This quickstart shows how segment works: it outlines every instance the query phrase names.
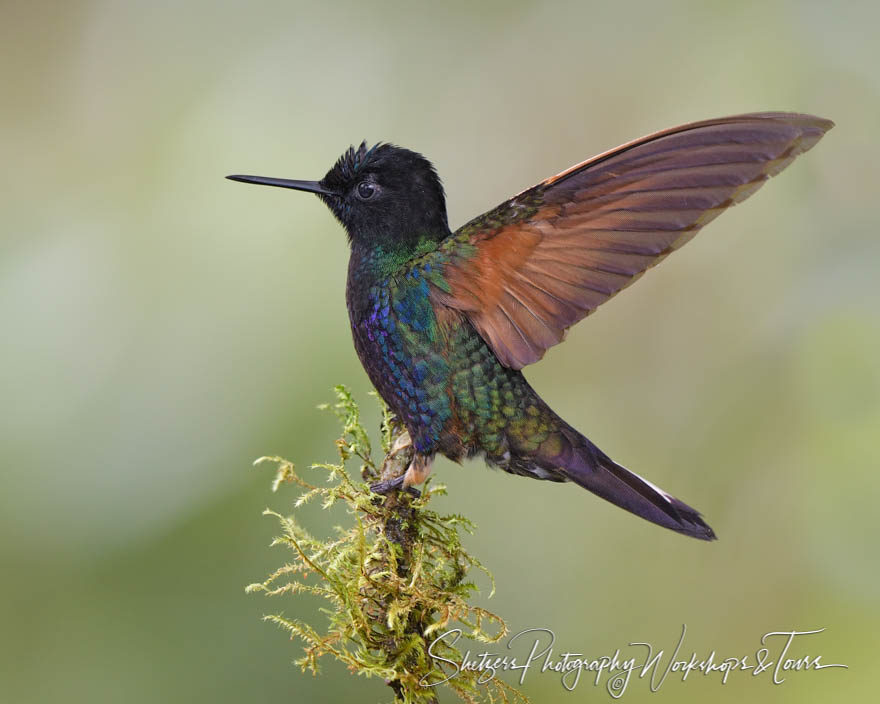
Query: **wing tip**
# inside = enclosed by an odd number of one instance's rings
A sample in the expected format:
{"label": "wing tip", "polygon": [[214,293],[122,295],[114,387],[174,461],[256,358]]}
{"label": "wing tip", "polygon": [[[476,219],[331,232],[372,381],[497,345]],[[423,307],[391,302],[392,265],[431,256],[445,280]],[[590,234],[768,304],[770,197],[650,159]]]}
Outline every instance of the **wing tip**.
{"label": "wing tip", "polygon": [[810,127],[824,131],[829,130],[836,125],[832,120],[808,113],[802,113],[782,111],[761,111],[763,112],[749,113],[738,116],[734,116],[726,119],[730,120],[743,119],[766,119],[779,121],[802,127]]}
{"label": "wing tip", "polygon": [[818,134],[812,142],[798,153],[806,151],[814,145],[824,134],[836,125],[832,120],[811,114],[781,111],[763,111],[708,119],[684,124],[649,134],[616,147],[572,166],[557,174],[545,179],[535,186],[546,188],[573,175],[584,169],[595,165],[623,150],[660,138],[695,129],[717,125],[758,120],[773,121]]}

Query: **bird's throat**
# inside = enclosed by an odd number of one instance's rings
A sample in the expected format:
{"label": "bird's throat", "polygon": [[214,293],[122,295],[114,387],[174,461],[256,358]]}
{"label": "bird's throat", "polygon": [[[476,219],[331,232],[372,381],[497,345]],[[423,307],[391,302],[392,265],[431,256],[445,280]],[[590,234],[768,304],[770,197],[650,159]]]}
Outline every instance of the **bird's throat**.
{"label": "bird's throat", "polygon": [[407,265],[413,260],[436,249],[443,237],[431,237],[425,236],[410,242],[393,241],[375,245],[353,244],[349,271],[350,275],[354,272],[361,278],[378,282],[386,280],[407,269]]}

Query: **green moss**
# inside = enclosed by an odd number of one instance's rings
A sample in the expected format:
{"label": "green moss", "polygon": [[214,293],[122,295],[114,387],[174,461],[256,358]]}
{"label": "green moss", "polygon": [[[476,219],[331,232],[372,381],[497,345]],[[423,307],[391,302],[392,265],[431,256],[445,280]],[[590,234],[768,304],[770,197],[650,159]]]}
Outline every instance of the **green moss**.
{"label": "green moss", "polygon": [[[526,702],[525,697],[495,677],[487,684],[477,683],[478,673],[461,673],[438,687],[424,687],[421,682],[438,682],[453,673],[439,669],[427,651],[430,644],[448,629],[458,627],[472,640],[495,643],[507,634],[507,626],[500,617],[467,601],[478,589],[468,576],[474,568],[484,572],[495,587],[490,573],[461,545],[461,531],[472,533],[474,525],[461,515],[440,515],[427,507],[434,497],[445,493],[445,488],[427,483],[419,499],[397,491],[383,497],[370,492],[368,483],[402,474],[413,455],[408,435],[384,406],[380,441],[386,458],[378,466],[371,458],[371,441],[361,423],[358,408],[345,386],[336,386],[337,403],[329,407],[341,421],[344,433],[336,443],[339,462],[312,465],[327,481],[320,485],[307,482],[290,462],[280,457],[265,457],[256,461],[278,464],[272,491],[291,484],[303,489],[294,504],[294,513],[287,516],[268,510],[264,512],[278,519],[282,533],[272,544],[289,548],[289,560],[262,582],[248,586],[247,591],[288,599],[309,593],[327,600],[326,621],[318,626],[278,614],[264,617],[288,631],[292,639],[301,641],[305,650],[295,664],[317,675],[320,658],[329,654],[347,665],[354,674],[383,678],[394,691],[395,701],[408,703],[437,702],[437,689],[448,688],[465,702]],[[309,501],[319,501],[325,509],[344,503],[351,518],[349,527],[337,527],[334,536],[312,536],[296,519],[296,509]],[[433,647],[434,655],[459,663],[462,656],[457,649],[438,640]],[[360,465],[361,480],[353,480],[345,466],[352,461]]]}

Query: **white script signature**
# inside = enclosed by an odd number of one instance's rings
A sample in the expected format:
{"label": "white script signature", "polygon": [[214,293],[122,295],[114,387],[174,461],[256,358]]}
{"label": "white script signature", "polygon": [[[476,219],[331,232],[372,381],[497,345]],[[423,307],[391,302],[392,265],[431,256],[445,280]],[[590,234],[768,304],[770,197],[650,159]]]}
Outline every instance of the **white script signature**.
{"label": "white script signature", "polygon": [[[594,656],[566,650],[557,652],[555,632],[546,628],[524,629],[506,640],[507,654],[485,651],[473,653],[469,648],[457,662],[447,656],[462,636],[461,628],[452,629],[442,634],[429,645],[428,653],[437,667],[433,673],[423,678],[420,684],[425,687],[432,687],[451,680],[464,672],[479,673],[477,681],[484,684],[501,672],[516,672],[521,686],[530,673],[553,674],[559,676],[563,686],[570,691],[575,690],[584,674],[594,687],[603,686],[613,698],[620,698],[626,692],[634,673],[640,679],[647,678],[651,692],[657,692],[671,674],[685,682],[690,675],[717,676],[724,685],[735,672],[769,677],[774,685],[782,685],[791,674],[830,668],[848,668],[843,664],[824,663],[822,655],[801,652],[808,637],[822,633],[825,629],[802,631],[769,631],[760,638],[760,646],[753,653],[732,656],[720,655],[714,650],[704,655],[684,654],[683,646],[687,629],[684,624],[677,645],[669,655],[646,642],[629,642],[623,654],[619,647],[613,653]],[[514,648],[528,651],[525,657],[513,656]]]}

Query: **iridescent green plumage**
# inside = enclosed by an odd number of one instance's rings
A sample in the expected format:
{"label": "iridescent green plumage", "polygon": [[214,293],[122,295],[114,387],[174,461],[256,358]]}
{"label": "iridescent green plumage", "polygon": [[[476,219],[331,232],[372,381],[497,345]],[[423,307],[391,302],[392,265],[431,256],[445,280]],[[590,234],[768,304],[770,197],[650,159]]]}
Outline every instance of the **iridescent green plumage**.
{"label": "iridescent green plumage", "polygon": [[[367,273],[369,265],[353,260],[348,297],[368,301],[368,306],[350,305],[352,328],[358,353],[374,385],[411,430],[417,451],[426,454],[442,453],[457,460],[483,450],[491,462],[509,464],[511,440],[517,449],[535,451],[550,433],[555,417],[528,385],[520,372],[504,367],[463,314],[445,308],[433,300],[432,291],[445,286],[436,266],[417,258],[386,277],[374,278]],[[365,292],[361,282],[368,279]]]}

